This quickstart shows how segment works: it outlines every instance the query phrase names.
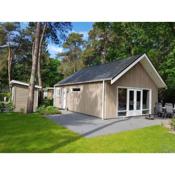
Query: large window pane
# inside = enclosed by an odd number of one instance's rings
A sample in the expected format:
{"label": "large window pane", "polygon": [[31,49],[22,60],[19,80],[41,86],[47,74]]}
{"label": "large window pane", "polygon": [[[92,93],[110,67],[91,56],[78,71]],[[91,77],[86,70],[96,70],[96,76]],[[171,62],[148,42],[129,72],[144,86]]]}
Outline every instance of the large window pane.
{"label": "large window pane", "polygon": [[137,102],[136,109],[139,110],[140,110],[141,104],[140,106],[141,100],[141,91],[137,91],[136,95],[137,93]]}
{"label": "large window pane", "polygon": [[133,110],[134,108],[134,91],[129,91],[129,110]]}
{"label": "large window pane", "polygon": [[123,88],[119,88],[118,91],[118,111],[121,111],[126,110],[126,105],[127,101],[126,103],[127,99],[127,90]]}
{"label": "large window pane", "polygon": [[149,90],[143,90],[143,109],[149,109]]}

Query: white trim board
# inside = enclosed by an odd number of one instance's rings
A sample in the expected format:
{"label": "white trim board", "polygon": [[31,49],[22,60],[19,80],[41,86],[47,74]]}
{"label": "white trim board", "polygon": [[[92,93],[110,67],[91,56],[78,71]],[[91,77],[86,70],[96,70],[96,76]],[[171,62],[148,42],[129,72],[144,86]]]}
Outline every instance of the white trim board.
{"label": "white trim board", "polygon": [[[17,84],[25,86],[29,86],[29,84],[27,83],[15,80],[11,80],[10,82],[11,86],[13,84]],[[35,85],[35,88],[39,88],[40,90],[41,86]]]}
{"label": "white trim board", "polygon": [[[141,88],[137,87],[139,88],[133,87],[135,88],[130,87],[118,86],[117,89],[116,93],[117,92],[116,102],[117,100],[116,107],[116,116],[118,119],[119,115],[118,117],[118,112],[126,112],[126,115],[124,116],[120,116],[122,117],[135,116],[146,115],[148,114],[143,114],[143,112],[144,110],[148,110],[149,112],[149,114],[151,114],[152,108],[152,89],[146,88]],[[139,91],[141,92],[141,96],[140,109],[141,114],[134,113],[136,114],[132,115],[129,115],[129,94],[128,92],[131,90],[135,91]],[[127,93],[126,99],[126,110],[118,110],[119,101],[118,90],[120,89],[126,89]],[[143,90],[148,90],[149,92],[149,107],[148,109],[143,109]],[[134,112],[138,111],[136,110],[134,111],[132,112]],[[134,91],[134,95],[136,95],[135,93]],[[136,107],[137,106],[133,107],[136,108]]]}
{"label": "white trim board", "polygon": [[165,83],[162,79],[159,74],[156,70],[153,65],[149,59],[146,54],[144,54],[141,56],[129,66],[121,72],[121,73],[111,80],[111,84],[113,84],[115,82],[131,69],[133,67],[138,63],[141,62],[141,63],[145,69],[146,71],[153,80],[158,87],[159,88],[167,88],[166,84]]}

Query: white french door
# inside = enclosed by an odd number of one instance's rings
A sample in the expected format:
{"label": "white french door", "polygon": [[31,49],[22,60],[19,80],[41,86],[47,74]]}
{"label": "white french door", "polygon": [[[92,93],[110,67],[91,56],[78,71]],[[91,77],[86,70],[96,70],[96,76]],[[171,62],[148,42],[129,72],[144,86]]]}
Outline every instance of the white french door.
{"label": "white french door", "polygon": [[127,95],[127,116],[135,116],[142,115],[142,90],[138,89],[128,89],[127,92],[128,90]]}

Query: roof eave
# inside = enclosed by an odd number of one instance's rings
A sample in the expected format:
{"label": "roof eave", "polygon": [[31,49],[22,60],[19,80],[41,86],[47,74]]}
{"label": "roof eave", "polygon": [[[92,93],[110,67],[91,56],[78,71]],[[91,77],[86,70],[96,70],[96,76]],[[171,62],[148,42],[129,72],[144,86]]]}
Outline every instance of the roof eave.
{"label": "roof eave", "polygon": [[[24,86],[29,86],[29,84],[27,83],[15,80],[11,80],[10,82],[11,86],[12,84],[16,84]],[[41,89],[43,87],[36,85],[35,84],[35,88]]]}
{"label": "roof eave", "polygon": [[60,83],[55,84],[54,87],[61,86],[75,85],[82,84],[92,83],[106,81],[111,81],[112,78],[107,78],[109,79],[100,79],[96,80],[92,81],[94,80],[88,81],[79,82],[73,83],[67,83],[63,84],[65,83],[62,84],[58,84]]}

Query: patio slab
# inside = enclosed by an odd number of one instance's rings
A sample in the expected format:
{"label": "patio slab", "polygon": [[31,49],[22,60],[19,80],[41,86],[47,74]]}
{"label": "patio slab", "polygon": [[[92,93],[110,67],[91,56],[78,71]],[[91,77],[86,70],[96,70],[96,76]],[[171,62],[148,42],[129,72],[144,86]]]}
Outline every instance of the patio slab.
{"label": "patio slab", "polygon": [[117,119],[101,120],[100,118],[96,118],[96,117],[78,113],[66,111],[62,111],[62,114],[56,115],[50,115],[47,117],[54,121],[58,124],[62,125],[67,128],[83,136],[88,137],[92,137],[116,133],[123,131],[132,130],[136,129],[155,125],[159,125],[164,122],[165,122],[165,119],[161,119],[149,120],[144,118],[146,117],[141,116],[124,119]]}

